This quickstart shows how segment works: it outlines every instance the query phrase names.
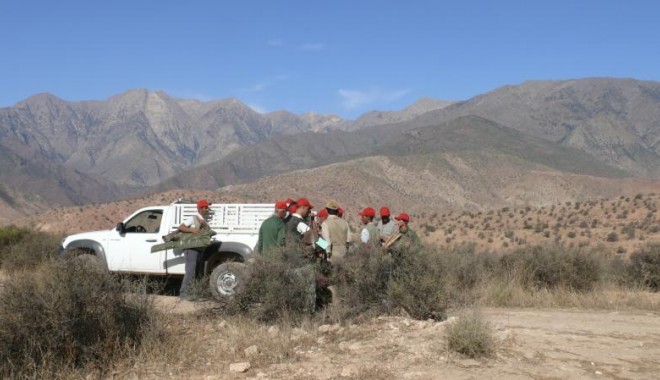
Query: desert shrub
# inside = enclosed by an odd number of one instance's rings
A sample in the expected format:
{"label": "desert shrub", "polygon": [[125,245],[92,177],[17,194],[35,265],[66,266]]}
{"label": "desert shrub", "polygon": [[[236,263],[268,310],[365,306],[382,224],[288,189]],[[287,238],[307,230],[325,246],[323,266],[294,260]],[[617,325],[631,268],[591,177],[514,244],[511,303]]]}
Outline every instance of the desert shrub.
{"label": "desert shrub", "polygon": [[249,266],[249,275],[244,284],[244,289],[231,300],[224,311],[231,314],[238,313],[244,313],[252,317],[265,322],[271,322],[287,318],[295,320],[314,312],[316,301],[316,280],[315,267],[310,260],[305,258],[297,248],[286,247],[278,250],[271,250],[269,256],[256,256]]}
{"label": "desert shrub", "polygon": [[13,274],[0,293],[0,376],[14,378],[51,378],[56,374],[83,368],[94,368],[106,371],[115,360],[138,346],[145,337],[155,331],[152,321],[155,315],[152,305],[142,295],[127,293],[125,285],[105,272],[97,270],[87,261],[74,258],[50,259],[33,270]]}
{"label": "desert shrub", "polygon": [[388,289],[394,262],[390,255],[384,255],[379,251],[375,254],[362,247],[348,252],[344,263],[334,279],[342,278],[339,290],[341,297],[343,317],[348,318],[371,313],[379,314],[389,311],[390,304],[388,293]]}
{"label": "desert shrub", "polygon": [[61,237],[49,234],[37,234],[31,231],[27,236],[20,241],[8,246],[3,249],[1,265],[3,269],[10,271],[25,269],[31,269],[48,260],[56,257],[58,252],[58,247]]}
{"label": "desert shrub", "polygon": [[660,244],[654,243],[645,246],[631,254],[627,272],[631,282],[644,286],[656,291],[660,290]]}
{"label": "desert shrub", "polygon": [[636,226],[634,223],[627,223],[622,229],[622,233],[626,235],[626,236],[629,240],[634,239]]}
{"label": "desert shrub", "polygon": [[439,261],[439,265],[443,268],[444,271],[442,279],[448,287],[447,290],[450,295],[452,300],[458,300],[464,298],[473,289],[478,285],[488,280],[497,265],[499,258],[492,254],[487,252],[480,253],[476,251],[474,244],[465,244],[438,250],[434,259]]}
{"label": "desert shrub", "polygon": [[19,227],[11,225],[6,227],[0,228],[0,250],[12,244],[16,243],[20,241],[31,232],[29,229]]}
{"label": "desert shrub", "polygon": [[33,268],[45,260],[56,256],[59,242],[62,237],[55,235],[13,226],[3,228],[0,228],[0,267],[6,270],[10,271]]}
{"label": "desert shrub", "polygon": [[393,304],[406,310],[410,316],[416,319],[433,319],[440,320],[446,318],[446,313],[449,303],[449,294],[446,283],[443,279],[450,268],[446,268],[438,257],[437,253],[429,249],[424,249],[416,253],[405,252],[395,258],[390,280],[388,291],[389,298]]}
{"label": "desert shrub", "polygon": [[607,235],[606,240],[608,242],[614,242],[618,241],[618,234],[615,232],[611,232]]}
{"label": "desert shrub", "polygon": [[600,280],[602,269],[601,263],[594,253],[582,251],[557,245],[540,245],[518,250],[508,255],[502,257],[501,263],[502,277],[516,279],[524,286],[531,286],[541,289],[546,288],[550,289],[562,287],[577,291],[589,291]]}
{"label": "desert shrub", "polygon": [[493,356],[495,348],[495,341],[492,329],[489,323],[483,320],[481,316],[476,312],[472,312],[460,317],[447,327],[446,333],[448,348],[453,351],[457,352],[472,358]]}

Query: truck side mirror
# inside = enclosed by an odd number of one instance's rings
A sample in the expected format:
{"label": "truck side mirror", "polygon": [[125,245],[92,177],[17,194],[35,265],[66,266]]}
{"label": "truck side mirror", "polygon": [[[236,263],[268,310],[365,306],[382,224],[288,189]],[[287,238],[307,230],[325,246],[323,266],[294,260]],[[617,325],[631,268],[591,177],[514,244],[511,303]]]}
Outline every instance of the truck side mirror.
{"label": "truck side mirror", "polygon": [[116,227],[116,231],[118,231],[121,235],[125,234],[126,230],[125,231],[125,226],[123,222],[119,222]]}

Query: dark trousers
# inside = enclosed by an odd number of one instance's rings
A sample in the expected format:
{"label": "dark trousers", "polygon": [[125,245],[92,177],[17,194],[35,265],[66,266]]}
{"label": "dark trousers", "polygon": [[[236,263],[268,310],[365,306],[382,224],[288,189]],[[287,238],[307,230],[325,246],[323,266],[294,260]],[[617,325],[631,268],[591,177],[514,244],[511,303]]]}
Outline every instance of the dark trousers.
{"label": "dark trousers", "polygon": [[180,295],[187,295],[189,290],[189,286],[191,282],[195,275],[197,263],[198,255],[198,251],[190,249],[186,249],[188,250],[184,250],[185,264],[185,272],[184,276],[180,290]]}

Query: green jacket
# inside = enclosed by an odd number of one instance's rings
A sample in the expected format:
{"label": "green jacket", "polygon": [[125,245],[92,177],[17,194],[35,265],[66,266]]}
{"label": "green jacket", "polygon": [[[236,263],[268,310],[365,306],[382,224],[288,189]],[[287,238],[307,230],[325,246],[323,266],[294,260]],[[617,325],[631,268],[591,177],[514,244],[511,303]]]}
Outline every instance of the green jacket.
{"label": "green jacket", "polygon": [[414,231],[408,227],[405,233],[401,233],[401,237],[391,246],[390,250],[398,254],[413,253],[417,252],[422,247],[422,243],[420,239]]}
{"label": "green jacket", "polygon": [[151,253],[169,249],[185,249],[204,248],[210,245],[212,241],[211,237],[217,233],[209,228],[201,231],[199,235],[191,233],[185,233],[181,232],[174,234],[164,236],[164,240],[169,240],[163,243],[154,245],[151,248]]}
{"label": "green jacket", "polygon": [[265,220],[264,220],[259,230],[258,242],[254,250],[262,254],[266,253],[270,249],[285,246],[286,230],[283,220],[275,215],[273,215]]}

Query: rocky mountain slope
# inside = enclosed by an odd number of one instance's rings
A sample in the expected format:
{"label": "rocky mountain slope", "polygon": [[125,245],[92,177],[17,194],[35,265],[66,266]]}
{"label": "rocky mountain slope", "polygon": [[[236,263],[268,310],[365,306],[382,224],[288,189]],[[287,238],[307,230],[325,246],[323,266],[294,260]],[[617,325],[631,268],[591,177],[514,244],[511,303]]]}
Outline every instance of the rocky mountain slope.
{"label": "rocky mountain slope", "polygon": [[517,86],[506,86],[445,108],[427,113],[408,124],[408,129],[454,119],[461,116],[472,115],[480,116],[527,134],[581,150],[604,162],[640,176],[660,179],[660,82],[642,81],[631,79],[592,78],[576,80],[556,81],[530,81]]}
{"label": "rocky mountain slope", "polygon": [[[294,115],[285,111],[260,115],[235,99],[206,102],[173,98],[164,93],[133,90],[101,102],[66,102],[51,95],[37,95],[9,108],[0,109],[0,164],[13,169],[0,171],[0,206],[13,214],[55,206],[105,201],[177,188],[210,189],[253,181],[263,177],[372,157],[395,160],[394,156],[405,156],[411,163],[401,170],[413,171],[419,169],[414,159],[443,167],[442,155],[459,154],[462,160],[492,162],[528,170],[518,173],[521,179],[536,165],[552,171],[599,177],[634,177],[656,179],[660,176],[657,142],[660,138],[660,83],[627,79],[592,78],[583,80],[528,82],[515,86],[507,86],[463,102],[444,102],[424,98],[400,112],[371,112],[352,122],[332,115]],[[480,186],[490,186],[491,180],[483,180]],[[497,193],[497,188],[485,188],[486,192]]]}

